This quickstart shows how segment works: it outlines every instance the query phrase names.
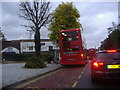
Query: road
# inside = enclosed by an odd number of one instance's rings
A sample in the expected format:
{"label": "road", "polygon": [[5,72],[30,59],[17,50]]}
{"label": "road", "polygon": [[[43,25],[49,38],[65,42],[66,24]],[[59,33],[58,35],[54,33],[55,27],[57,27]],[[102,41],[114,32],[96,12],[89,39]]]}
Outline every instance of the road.
{"label": "road", "polygon": [[109,80],[103,81],[96,83],[92,83],[91,81],[90,62],[85,66],[66,66],[60,69],[50,73],[46,74],[42,76],[40,76],[28,81],[20,83],[20,84],[12,86],[12,87],[17,88],[25,88],[26,90],[30,88],[39,88],[37,89],[42,88],[101,88],[110,87],[108,88],[115,87],[120,87],[118,84],[119,83],[120,83],[120,82],[114,81],[116,80]]}
{"label": "road", "polygon": [[76,86],[73,88],[120,88],[120,81],[118,80],[102,80],[96,83],[93,83],[91,80],[91,72],[90,68],[91,70],[90,65],[90,61],[89,63],[86,68],[86,69],[79,80],[77,82]]}

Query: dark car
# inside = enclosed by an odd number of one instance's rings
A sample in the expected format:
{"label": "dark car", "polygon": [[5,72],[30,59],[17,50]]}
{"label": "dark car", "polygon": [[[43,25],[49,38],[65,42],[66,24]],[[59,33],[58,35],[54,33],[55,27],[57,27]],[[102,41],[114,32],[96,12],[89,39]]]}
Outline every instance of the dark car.
{"label": "dark car", "polygon": [[98,51],[100,52],[96,53],[95,59],[91,62],[91,78],[93,82],[103,79],[120,79],[120,50],[101,50],[103,51]]}

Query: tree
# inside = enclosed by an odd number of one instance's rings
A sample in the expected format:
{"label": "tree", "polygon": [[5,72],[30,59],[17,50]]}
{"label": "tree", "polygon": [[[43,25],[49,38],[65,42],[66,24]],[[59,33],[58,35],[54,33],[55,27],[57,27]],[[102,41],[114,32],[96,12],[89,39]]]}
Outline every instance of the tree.
{"label": "tree", "polygon": [[115,30],[107,37],[109,38],[108,41],[109,49],[120,49],[120,30]]}
{"label": "tree", "polygon": [[0,38],[2,41],[6,41],[7,40],[3,32],[2,31],[1,27],[0,29]]}
{"label": "tree", "polygon": [[2,37],[1,27],[0,30],[0,37]]}
{"label": "tree", "polygon": [[111,33],[107,36],[109,37],[105,39],[101,46],[102,46],[102,49],[107,49],[105,50],[110,49],[120,49],[120,30],[118,29],[115,30],[111,32],[113,33]]}
{"label": "tree", "polygon": [[45,26],[49,23],[51,19],[50,6],[50,2],[46,2],[45,0],[41,0],[41,2],[38,1],[40,0],[35,0],[32,2],[26,2],[28,1],[24,2],[20,2],[20,10],[22,14],[20,14],[20,17],[24,18],[26,20],[30,23],[32,24],[28,25],[23,25],[28,28],[29,28],[35,32],[34,38],[35,46],[35,51],[37,56],[40,55],[41,55],[41,43],[40,34],[41,36],[40,31],[41,27]]}
{"label": "tree", "polygon": [[78,11],[74,5],[73,7],[73,3],[61,3],[63,4],[59,4],[59,5],[54,11],[52,15],[52,21],[49,27],[49,29],[51,32],[49,35],[50,39],[52,40],[56,40],[58,44],[59,38],[59,31],[69,29],[79,28],[82,27],[80,23],[79,22],[78,17],[79,19],[80,15]]}

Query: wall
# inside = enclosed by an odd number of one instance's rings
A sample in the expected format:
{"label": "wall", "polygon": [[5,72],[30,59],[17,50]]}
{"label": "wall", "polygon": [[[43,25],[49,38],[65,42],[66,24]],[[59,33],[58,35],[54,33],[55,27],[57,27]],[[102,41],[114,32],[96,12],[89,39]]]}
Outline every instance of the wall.
{"label": "wall", "polygon": [[[21,53],[28,52],[35,52],[35,45],[34,41],[28,41],[30,40],[26,41],[21,41],[20,43]],[[45,40],[44,42],[42,39],[41,44],[42,44],[41,47],[41,51],[49,51],[49,46],[53,46],[53,49],[56,49],[56,45],[52,43],[53,42],[48,40],[48,41]]]}

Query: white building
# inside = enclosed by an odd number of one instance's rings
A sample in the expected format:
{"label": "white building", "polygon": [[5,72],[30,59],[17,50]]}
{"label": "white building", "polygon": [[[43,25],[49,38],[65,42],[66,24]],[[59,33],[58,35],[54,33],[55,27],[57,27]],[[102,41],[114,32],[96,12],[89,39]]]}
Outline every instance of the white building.
{"label": "white building", "polygon": [[[34,40],[27,39],[23,39],[21,40],[20,41],[20,52],[22,53],[26,53],[35,52],[35,45]],[[48,39],[41,39],[41,51],[49,51],[49,48],[58,49],[58,46],[57,48],[55,44],[53,44],[53,42]]]}

